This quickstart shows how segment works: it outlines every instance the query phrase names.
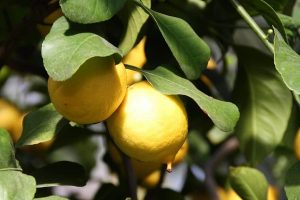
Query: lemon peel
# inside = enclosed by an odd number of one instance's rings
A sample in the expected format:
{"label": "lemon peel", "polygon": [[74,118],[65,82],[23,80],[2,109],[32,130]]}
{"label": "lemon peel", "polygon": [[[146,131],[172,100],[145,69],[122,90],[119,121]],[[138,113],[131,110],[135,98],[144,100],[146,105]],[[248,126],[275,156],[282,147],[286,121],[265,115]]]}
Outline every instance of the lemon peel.
{"label": "lemon peel", "polygon": [[102,121],[108,118],[118,107],[121,103],[126,93],[127,88],[125,67],[121,62],[116,66],[112,57],[107,57],[103,58],[99,57],[94,57],[85,62],[71,78],[64,81],[55,81],[50,77],[48,80],[48,89],[51,100],[57,111],[69,120],[81,124],[90,124]]}
{"label": "lemon peel", "polygon": [[176,154],[186,139],[188,130],[187,115],[183,104],[177,96],[165,95],[156,90],[147,81],[143,81],[134,84],[128,88],[127,94],[119,108],[116,111],[107,121],[107,127],[112,138],[116,144],[124,153],[133,158],[142,161],[152,161],[164,163],[168,163],[169,167],[169,170]]}

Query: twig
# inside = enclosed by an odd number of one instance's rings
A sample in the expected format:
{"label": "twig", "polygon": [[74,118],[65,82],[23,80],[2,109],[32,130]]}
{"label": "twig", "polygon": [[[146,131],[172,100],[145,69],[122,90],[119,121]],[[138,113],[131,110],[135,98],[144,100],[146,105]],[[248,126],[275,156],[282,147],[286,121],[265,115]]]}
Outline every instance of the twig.
{"label": "twig", "polygon": [[214,171],[218,164],[223,160],[229,155],[239,148],[239,144],[238,140],[234,137],[231,137],[220,146],[213,156],[206,164],[204,168],[204,169],[206,176],[204,184],[205,184],[207,190],[211,200],[219,200],[219,197],[217,191],[217,184],[214,179]]}
{"label": "twig", "polygon": [[128,184],[131,200],[137,200],[137,180],[136,175],[133,168],[131,160],[128,156],[121,151],[120,151],[125,168],[127,177]]}
{"label": "twig", "polygon": [[261,40],[263,43],[269,50],[273,55],[274,53],[274,49],[273,45],[269,42],[266,35],[262,30],[252,18],[244,8],[238,1],[239,0],[230,0],[233,5],[236,9],[236,10],[257,35]]}

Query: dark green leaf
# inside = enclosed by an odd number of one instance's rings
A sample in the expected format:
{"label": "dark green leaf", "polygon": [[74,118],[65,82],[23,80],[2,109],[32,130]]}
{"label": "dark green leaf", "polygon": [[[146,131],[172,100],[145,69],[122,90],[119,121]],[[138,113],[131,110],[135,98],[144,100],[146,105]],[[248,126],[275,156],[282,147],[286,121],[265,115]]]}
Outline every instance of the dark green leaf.
{"label": "dark green leaf", "polygon": [[125,193],[124,195],[120,187],[118,187],[110,183],[106,183],[105,185],[104,183],[98,191],[94,198],[95,199],[99,200],[118,199],[125,199],[125,195],[126,197]]}
{"label": "dark green leaf", "polygon": [[[142,27],[145,23],[148,18],[148,14],[144,12],[141,8],[137,7],[132,1],[127,1],[127,2],[124,7],[119,14],[122,21],[126,28],[124,31],[124,34],[119,45],[119,47],[124,55],[127,54],[130,49],[134,46],[139,35]],[[142,0],[143,4],[148,7],[152,6],[151,5],[151,0]]]}
{"label": "dark green leaf", "polygon": [[68,200],[68,199],[63,197],[57,196],[47,196],[49,197],[36,198],[33,200]]}
{"label": "dark green leaf", "polygon": [[120,51],[115,47],[103,38],[96,34],[90,32],[86,32],[81,29],[80,25],[71,23],[65,17],[61,17],[54,23],[50,32],[47,36],[43,42],[42,47],[42,55],[45,68],[50,77],[57,81],[62,81],[67,79],[71,77],[79,68],[84,62],[93,57],[103,57],[114,56],[116,63],[119,63],[122,57]]}
{"label": "dark green leaf", "polygon": [[20,169],[20,165],[19,167],[18,162],[15,158],[15,152],[12,141],[10,135],[5,129],[1,128],[0,129],[0,170],[16,169]]}
{"label": "dark green leaf", "polygon": [[300,196],[300,163],[299,161],[293,165],[288,171],[286,175],[285,185],[284,188],[288,199],[291,200],[298,200]]}
{"label": "dark green leaf", "polygon": [[239,112],[237,107],[233,104],[229,102],[220,101],[209,96],[197,89],[190,81],[180,77],[173,73],[167,69],[162,67],[158,67],[154,70],[141,70],[143,74],[152,85],[158,90],[163,93],[168,94],[178,94],[187,96],[193,99],[203,111],[207,113],[207,114],[215,124],[219,128],[224,131],[228,132],[233,131],[239,117]]}
{"label": "dark green leaf", "polygon": [[147,199],[164,200],[168,199],[175,200],[184,200],[184,197],[179,193],[170,189],[164,188],[160,188],[162,189],[159,189],[155,191],[152,192],[154,193],[148,192],[146,197],[144,198]]}
{"label": "dark green leaf", "polygon": [[277,11],[283,11],[283,10],[289,1],[290,0],[265,0],[267,4],[268,3],[271,7],[272,6],[273,9]]}
{"label": "dark green leaf", "polygon": [[126,1],[127,0],[84,0],[86,1],[78,0],[60,0],[60,5],[64,14],[71,20],[78,23],[88,24],[89,23],[94,23],[104,21],[109,19],[113,17],[123,6]]}
{"label": "dark green leaf", "polygon": [[23,131],[21,137],[18,141],[16,145],[16,147],[20,147],[26,145],[31,145],[36,144],[50,140],[54,138],[55,134],[59,132],[61,129],[67,122],[55,109],[52,103],[47,105],[35,111],[33,111],[26,115],[23,122]]}
{"label": "dark green leaf", "polygon": [[268,183],[264,175],[259,171],[253,168],[247,167],[237,167],[235,168],[231,168],[229,178],[230,183],[233,188],[238,195],[244,200],[267,200]]}
{"label": "dark green leaf", "polygon": [[241,113],[241,116],[236,128],[235,132],[240,142],[241,148],[248,160],[253,164],[259,162],[269,154],[281,142],[288,123],[292,108],[292,97],[291,93],[282,81],[279,75],[275,70],[272,58],[254,49],[253,48],[242,48],[237,48],[236,50],[238,54],[239,64],[240,67],[236,85],[235,97]]}
{"label": "dark green leaf", "polygon": [[247,4],[245,5],[249,5],[261,15],[263,16],[270,26],[273,26],[277,28],[283,36],[286,42],[287,39],[284,27],[282,23],[275,10],[267,3],[263,0],[255,0],[247,1],[249,0],[245,0],[243,1]]}
{"label": "dark green leaf", "polygon": [[194,31],[187,22],[179,18],[166,15],[154,11],[148,8],[141,3],[137,0],[134,1],[141,7],[150,15],[157,25],[165,40],[184,73],[188,79],[195,79],[199,78],[201,71],[206,68],[208,61],[210,57],[210,50],[208,46]]}
{"label": "dark green leaf", "polygon": [[283,80],[289,89],[297,93],[298,94],[300,94],[300,56],[287,44],[285,42],[278,31],[275,29],[274,50],[274,56],[275,64],[276,68],[281,75]]}
{"label": "dark green leaf", "polygon": [[30,200],[34,198],[34,195],[36,191],[36,186],[35,179],[31,176],[26,175],[18,171],[0,171],[0,194],[1,200]]}
{"label": "dark green leaf", "polygon": [[39,169],[33,173],[38,185],[37,187],[49,187],[61,185],[83,186],[86,184],[87,180],[86,174],[85,173],[85,169],[80,165],[76,163],[67,161],[61,161],[59,162],[53,163]]}

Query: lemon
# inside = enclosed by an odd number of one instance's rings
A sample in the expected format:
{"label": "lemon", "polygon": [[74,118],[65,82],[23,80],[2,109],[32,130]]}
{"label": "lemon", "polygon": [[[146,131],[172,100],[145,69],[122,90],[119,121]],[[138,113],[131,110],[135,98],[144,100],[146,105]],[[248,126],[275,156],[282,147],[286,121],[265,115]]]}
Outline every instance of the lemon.
{"label": "lemon", "polygon": [[177,153],[173,162],[174,165],[176,165],[182,162],[184,159],[188,151],[189,146],[188,139],[186,139],[184,143],[181,147]]}
{"label": "lemon", "polygon": [[11,135],[13,141],[15,142],[19,139],[22,130],[15,128],[16,124],[20,123],[19,120],[19,119],[21,115],[20,111],[14,106],[7,101],[3,99],[0,99],[0,128],[3,128],[7,130]]}
{"label": "lemon", "polygon": [[[145,50],[146,37],[143,37],[141,41],[132,49],[123,57],[122,62],[125,64],[131,65],[136,67],[141,68],[144,66],[147,61]],[[142,78],[142,77],[141,73],[137,72],[132,70],[126,69],[127,77],[127,84],[130,85],[141,80]]]}
{"label": "lemon", "polygon": [[131,157],[140,161],[150,162],[160,162],[168,164],[168,170],[169,170],[176,154],[184,142],[187,136],[188,125],[187,120],[187,115],[183,104],[177,96],[165,95],[156,90],[147,81],[143,81],[134,84],[128,88],[127,94],[119,108],[116,111],[107,121],[108,129],[112,138],[118,147],[126,154]]}
{"label": "lemon", "polygon": [[107,57],[103,58],[99,57],[94,57],[85,62],[71,78],[64,81],[55,81],[50,77],[48,81],[48,89],[51,100],[57,111],[63,115],[68,120],[81,124],[89,124],[102,121],[108,118],[118,107],[121,103],[126,93],[127,88],[125,66],[121,63],[116,66],[112,57]]}
{"label": "lemon", "polygon": [[298,129],[298,130],[295,137],[294,142],[294,151],[296,156],[299,161],[300,159],[300,129]]}
{"label": "lemon", "polygon": [[140,181],[140,184],[144,187],[150,189],[156,187],[159,182],[161,174],[161,171],[159,170],[155,170],[155,171],[151,173],[145,177]]}

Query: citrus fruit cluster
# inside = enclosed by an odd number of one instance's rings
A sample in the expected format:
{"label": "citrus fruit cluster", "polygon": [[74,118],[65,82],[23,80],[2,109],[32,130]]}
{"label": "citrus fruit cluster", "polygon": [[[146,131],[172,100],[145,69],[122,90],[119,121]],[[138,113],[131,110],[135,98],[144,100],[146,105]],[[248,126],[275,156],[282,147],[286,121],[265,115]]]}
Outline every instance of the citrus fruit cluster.
{"label": "citrus fruit cluster", "polygon": [[129,52],[119,64],[116,64],[112,56],[108,57],[95,57],[86,61],[72,77],[64,81],[55,81],[50,77],[48,81],[48,87],[50,98],[57,111],[63,115],[68,120],[81,124],[90,124],[100,122],[106,120],[108,130],[112,139],[119,149],[130,157],[140,162],[152,162],[168,164],[168,170],[170,170],[175,156],[187,138],[188,124],[187,114],[184,105],[178,96],[164,95],[154,88],[146,81],[142,81],[132,84],[135,80],[130,76],[136,76],[125,69],[123,62],[141,68],[146,63],[146,58],[144,50],[146,38],[143,38],[140,43]]}

